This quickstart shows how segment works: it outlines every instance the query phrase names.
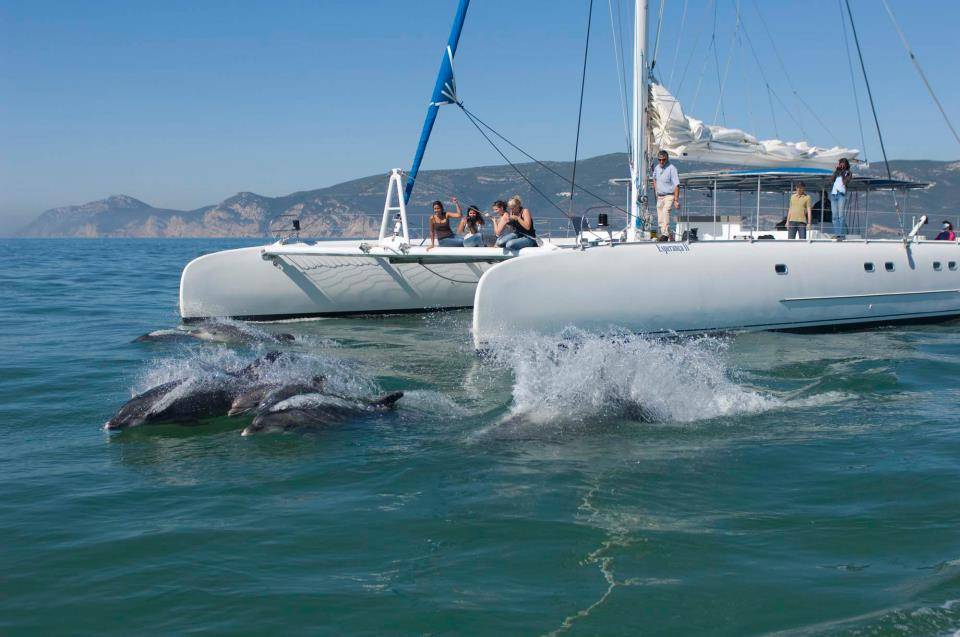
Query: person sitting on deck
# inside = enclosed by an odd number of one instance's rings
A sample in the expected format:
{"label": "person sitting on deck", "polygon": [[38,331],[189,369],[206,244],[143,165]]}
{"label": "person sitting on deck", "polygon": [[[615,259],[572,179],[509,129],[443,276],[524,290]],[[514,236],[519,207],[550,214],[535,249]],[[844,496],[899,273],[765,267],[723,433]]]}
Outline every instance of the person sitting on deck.
{"label": "person sitting on deck", "polygon": [[434,213],[430,218],[429,230],[430,232],[430,243],[429,250],[435,247],[435,243],[442,247],[463,247],[463,243],[462,239],[458,238],[450,227],[450,218],[460,218],[462,215],[459,203],[456,197],[452,197],[451,200],[457,208],[457,213],[447,213],[444,208],[443,204],[439,200],[433,202],[433,209]]}
{"label": "person sitting on deck", "polygon": [[507,212],[494,224],[499,236],[495,245],[511,251],[517,251],[523,248],[537,246],[535,227],[530,210],[524,207],[519,195],[514,195],[507,203]]}
{"label": "person sitting on deck", "polygon": [[798,235],[800,239],[806,239],[807,230],[811,226],[812,220],[812,212],[811,199],[805,190],[805,182],[799,181],[796,185],[796,189],[795,193],[791,195],[787,220],[788,239],[795,239]]}
{"label": "person sitting on deck", "polygon": [[936,235],[935,240],[956,241],[956,236],[952,224],[948,220],[944,220],[942,227],[943,228],[941,232]]}
{"label": "person sitting on deck", "polygon": [[466,215],[460,222],[457,231],[463,235],[462,243],[464,247],[484,247],[482,232],[485,223],[477,206],[473,205],[468,207]]}

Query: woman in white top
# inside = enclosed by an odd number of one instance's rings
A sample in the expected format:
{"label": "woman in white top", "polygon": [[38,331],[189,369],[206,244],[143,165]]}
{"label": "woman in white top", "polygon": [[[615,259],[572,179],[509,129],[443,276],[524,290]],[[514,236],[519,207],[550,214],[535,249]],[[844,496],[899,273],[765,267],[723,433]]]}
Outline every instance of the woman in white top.
{"label": "woman in white top", "polygon": [[831,210],[835,237],[842,240],[846,234],[845,220],[846,198],[847,187],[852,179],[852,175],[849,162],[847,158],[841,158],[838,162],[837,168],[833,172],[832,178],[833,183],[830,194]]}

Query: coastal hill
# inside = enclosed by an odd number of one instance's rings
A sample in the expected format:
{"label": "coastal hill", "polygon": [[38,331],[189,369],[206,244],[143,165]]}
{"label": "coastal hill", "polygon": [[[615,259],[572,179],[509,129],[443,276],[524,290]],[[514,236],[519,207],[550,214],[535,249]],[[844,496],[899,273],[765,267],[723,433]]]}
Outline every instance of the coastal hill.
{"label": "coastal hill", "polygon": [[[129,196],[117,195],[86,204],[55,208],[42,213],[18,233],[25,237],[270,237],[279,229],[289,227],[292,218],[299,218],[305,234],[314,237],[374,237],[379,229],[388,175],[380,174],[323,188],[272,198],[243,191],[217,204],[190,210],[159,209]],[[518,194],[535,210],[538,219],[564,219],[560,211],[543,200],[510,166],[488,166],[422,172],[408,209],[412,231],[419,235],[435,198],[447,202],[455,194],[464,206],[475,203],[485,209],[495,200]],[[932,183],[931,187],[911,194],[906,209],[908,215],[929,213],[933,221],[960,216],[960,162],[903,160],[890,162],[896,177]],[[627,176],[626,154],[614,153],[579,161],[577,168],[577,184],[620,206],[626,206],[626,187],[610,184],[608,179]],[[517,165],[539,189],[566,211],[569,206],[569,182],[532,163]],[[576,214],[601,202],[578,191],[573,206]],[[692,162],[678,162],[681,173],[719,168]],[[545,162],[560,175],[570,174],[571,162]],[[891,203],[871,198],[871,208],[893,210]],[[884,166],[874,163],[868,174],[880,175]]]}

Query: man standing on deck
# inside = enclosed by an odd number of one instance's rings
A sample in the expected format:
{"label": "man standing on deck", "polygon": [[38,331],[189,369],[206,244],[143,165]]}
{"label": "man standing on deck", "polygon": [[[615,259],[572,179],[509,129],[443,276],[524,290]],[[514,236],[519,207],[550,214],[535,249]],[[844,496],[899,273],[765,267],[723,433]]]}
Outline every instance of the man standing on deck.
{"label": "man standing on deck", "polygon": [[669,154],[662,149],[658,154],[658,163],[652,170],[651,185],[656,195],[659,232],[661,240],[668,240],[670,236],[670,215],[671,207],[679,209],[680,202],[679,198],[680,182],[677,170],[669,161]]}

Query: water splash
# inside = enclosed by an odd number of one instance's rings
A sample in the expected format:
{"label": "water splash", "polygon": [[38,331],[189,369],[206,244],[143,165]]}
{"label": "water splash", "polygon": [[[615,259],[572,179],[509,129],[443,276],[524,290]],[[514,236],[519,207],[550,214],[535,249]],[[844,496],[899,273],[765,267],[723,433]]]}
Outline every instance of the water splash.
{"label": "water splash", "polygon": [[514,375],[513,400],[510,416],[535,423],[585,422],[608,418],[623,418],[654,422],[690,422],[732,415],[758,413],[781,407],[781,399],[736,382],[734,374],[725,362],[726,340],[713,337],[678,339],[656,339],[625,333],[601,336],[568,329],[562,341],[538,336],[525,336],[509,346],[494,346],[490,353],[494,362],[512,369]]}
{"label": "water splash", "polygon": [[325,376],[325,391],[347,396],[375,395],[379,389],[374,379],[353,362],[329,355],[284,352],[273,360],[268,361],[255,353],[243,354],[226,347],[204,348],[183,348],[174,355],[152,360],[131,389],[133,395],[163,383],[175,380],[190,379],[192,383],[204,383],[212,385],[241,382],[234,376],[255,361],[261,361],[254,380],[278,384],[303,382],[317,375]]}

